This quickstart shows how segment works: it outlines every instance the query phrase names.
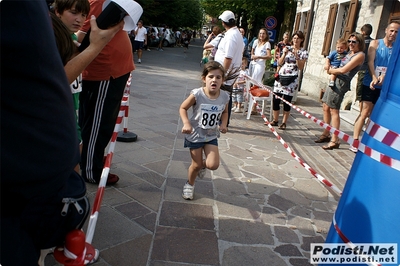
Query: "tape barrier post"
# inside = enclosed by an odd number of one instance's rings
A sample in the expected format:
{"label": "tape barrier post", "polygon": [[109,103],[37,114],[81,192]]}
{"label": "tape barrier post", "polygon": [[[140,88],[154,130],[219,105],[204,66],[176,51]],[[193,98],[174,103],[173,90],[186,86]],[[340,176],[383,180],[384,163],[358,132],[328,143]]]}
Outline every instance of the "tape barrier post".
{"label": "tape barrier post", "polygon": [[115,140],[122,142],[133,142],[137,140],[137,134],[128,131],[128,127],[129,109],[129,102],[130,88],[131,84],[132,74],[131,74],[127,82],[124,93],[121,103],[121,107],[124,111],[123,125],[123,130],[118,132],[117,139]]}
{"label": "tape barrier post", "polygon": [[94,201],[87,229],[86,240],[87,243],[91,243],[93,238],[96,225],[101,204],[109,173],[114,152],[117,135],[122,119],[124,115],[124,111],[122,107],[120,109],[111,139],[103,169],[100,180],[97,192]]}
{"label": "tape barrier post", "polygon": [[[388,163],[380,162],[361,152],[357,152],[331,226],[327,236],[326,243],[373,243],[400,243],[400,170]],[[399,73],[400,65],[400,42],[395,42],[392,52],[392,56],[388,67],[381,94],[371,115],[371,120],[393,132],[400,134],[400,123],[396,122],[400,116],[400,77]],[[400,159],[400,152],[396,148],[387,145],[366,131],[362,138],[361,143],[381,153],[381,160],[388,158]],[[397,258],[400,258],[399,245],[397,251]]]}

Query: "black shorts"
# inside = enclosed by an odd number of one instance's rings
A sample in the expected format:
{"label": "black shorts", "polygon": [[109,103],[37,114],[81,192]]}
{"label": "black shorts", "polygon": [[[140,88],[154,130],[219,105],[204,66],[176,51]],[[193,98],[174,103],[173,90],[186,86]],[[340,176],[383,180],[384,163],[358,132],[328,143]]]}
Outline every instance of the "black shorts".
{"label": "black shorts", "polygon": [[368,86],[363,85],[362,92],[361,102],[362,101],[366,101],[371,102],[375,105],[380,96],[381,90],[382,89],[377,89],[373,90]]}
{"label": "black shorts", "polygon": [[135,39],[134,44],[134,49],[137,50],[142,50],[144,45],[144,41],[136,41]]}

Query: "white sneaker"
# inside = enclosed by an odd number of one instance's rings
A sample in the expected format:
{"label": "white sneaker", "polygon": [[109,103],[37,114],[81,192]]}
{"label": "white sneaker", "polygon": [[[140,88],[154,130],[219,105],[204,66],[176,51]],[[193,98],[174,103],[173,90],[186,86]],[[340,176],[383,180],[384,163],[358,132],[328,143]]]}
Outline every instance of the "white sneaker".
{"label": "white sneaker", "polygon": [[235,111],[237,107],[235,105],[231,110],[231,111]]}
{"label": "white sneaker", "polygon": [[355,153],[357,153],[358,150],[359,149],[353,146],[351,146],[350,145],[349,150]]}
{"label": "white sneaker", "polygon": [[335,86],[335,82],[334,81],[330,81],[329,83],[329,87],[334,87]]}
{"label": "white sneaker", "polygon": [[186,182],[183,188],[182,197],[187,200],[191,200],[193,199],[194,191],[194,186],[192,186],[187,182]]}
{"label": "white sneaker", "polygon": [[138,59],[138,63],[140,64],[141,63],[141,59]]}
{"label": "white sneaker", "polygon": [[234,111],[234,113],[238,113],[242,112],[241,108],[236,108]]}
{"label": "white sneaker", "polygon": [[206,168],[202,168],[199,172],[197,176],[199,179],[203,179],[205,176],[206,172]]}

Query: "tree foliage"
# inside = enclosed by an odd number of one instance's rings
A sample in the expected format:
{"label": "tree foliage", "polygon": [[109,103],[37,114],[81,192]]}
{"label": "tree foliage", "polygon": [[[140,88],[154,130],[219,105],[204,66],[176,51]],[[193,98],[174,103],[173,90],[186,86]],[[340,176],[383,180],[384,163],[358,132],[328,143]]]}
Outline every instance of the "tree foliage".
{"label": "tree foliage", "polygon": [[[278,22],[277,30],[279,31],[281,24],[285,24],[285,16],[290,9],[296,4],[296,0],[200,0],[205,13],[213,17],[217,17],[225,10],[230,10],[242,19],[237,24],[250,32],[249,36],[256,36],[258,31],[261,27],[265,27],[264,24],[265,19],[269,16],[273,16],[277,18]],[[294,15],[290,14],[289,15],[294,18]]]}
{"label": "tree foliage", "polygon": [[203,11],[200,4],[200,0],[135,0],[143,7],[143,14],[141,18],[144,22],[145,25],[151,24],[155,26],[165,24],[172,28],[200,28],[202,24],[203,18]]}

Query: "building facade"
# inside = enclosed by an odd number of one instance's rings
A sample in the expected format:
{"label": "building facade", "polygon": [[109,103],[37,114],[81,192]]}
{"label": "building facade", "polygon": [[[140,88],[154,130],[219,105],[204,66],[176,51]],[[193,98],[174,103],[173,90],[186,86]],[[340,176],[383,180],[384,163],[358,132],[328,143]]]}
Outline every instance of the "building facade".
{"label": "building facade", "polygon": [[[400,20],[400,0],[364,0],[360,1],[356,0],[298,0],[294,31],[299,30],[305,32],[305,43],[304,47],[309,51],[309,58],[304,73],[301,87],[301,91],[313,97],[318,98],[320,94],[320,90],[326,88],[328,83],[328,76],[326,72],[323,68],[325,62],[325,58],[335,47],[336,41],[342,37],[346,38],[354,31],[360,32],[360,28],[367,23],[373,26],[371,37],[375,39],[384,37],[386,25],[393,20]],[[342,105],[341,109],[348,109],[355,99],[355,88],[357,81],[357,75],[352,79],[352,90],[347,93]]]}

